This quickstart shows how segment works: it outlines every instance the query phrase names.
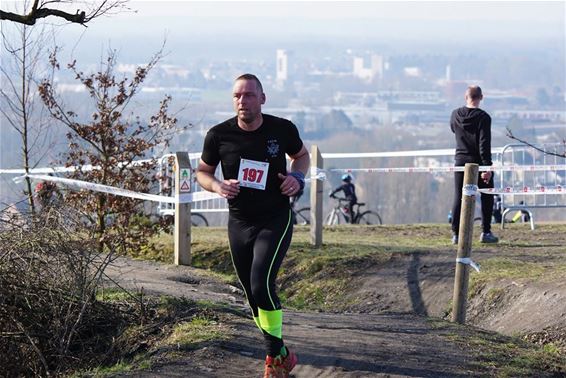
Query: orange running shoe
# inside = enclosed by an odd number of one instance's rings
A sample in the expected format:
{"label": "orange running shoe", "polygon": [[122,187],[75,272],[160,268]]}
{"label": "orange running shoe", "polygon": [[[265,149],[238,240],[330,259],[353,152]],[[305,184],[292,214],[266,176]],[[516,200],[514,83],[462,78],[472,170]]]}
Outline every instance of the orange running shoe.
{"label": "orange running shoe", "polygon": [[288,354],[286,357],[279,356],[275,357],[268,356],[266,357],[264,378],[288,378],[291,371],[296,365],[298,360],[296,355],[287,348]]}

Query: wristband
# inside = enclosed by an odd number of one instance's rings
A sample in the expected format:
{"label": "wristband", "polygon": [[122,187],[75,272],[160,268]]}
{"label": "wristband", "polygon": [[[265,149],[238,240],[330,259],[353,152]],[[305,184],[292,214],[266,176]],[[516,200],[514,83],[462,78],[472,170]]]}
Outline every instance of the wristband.
{"label": "wristband", "polygon": [[304,189],[305,183],[305,177],[303,173],[299,171],[293,171],[295,172],[291,172],[287,175],[294,177],[298,182],[300,187],[299,191],[301,191]]}

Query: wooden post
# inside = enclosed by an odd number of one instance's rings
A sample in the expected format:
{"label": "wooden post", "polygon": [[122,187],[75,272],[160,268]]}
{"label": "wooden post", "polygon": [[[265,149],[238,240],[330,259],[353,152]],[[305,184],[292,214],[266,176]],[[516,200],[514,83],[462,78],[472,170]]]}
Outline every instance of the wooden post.
{"label": "wooden post", "polygon": [[[324,181],[316,179],[311,181],[311,189],[310,196],[311,212],[310,216],[311,222],[310,227],[311,243],[315,248],[319,248],[322,244],[323,209],[322,205],[323,199],[323,189]],[[313,145],[311,148],[311,177],[316,176],[318,171],[323,169],[323,159],[317,145]]]}
{"label": "wooden post", "polygon": [[[191,265],[191,224],[190,219],[191,203],[182,203],[176,202],[175,207],[174,251],[174,263],[177,265]],[[192,171],[189,157],[187,152],[176,152],[175,189],[175,198],[179,199],[181,194],[189,194],[191,190]]]}
{"label": "wooden post", "polygon": [[480,194],[477,192],[478,172],[478,164],[467,163],[465,166],[462,197],[458,240],[457,261],[456,265],[451,322],[465,323],[467,296],[469,276],[469,265],[458,261],[462,259],[469,259],[471,255],[471,251],[473,235],[473,224],[475,209],[475,204],[476,196]]}

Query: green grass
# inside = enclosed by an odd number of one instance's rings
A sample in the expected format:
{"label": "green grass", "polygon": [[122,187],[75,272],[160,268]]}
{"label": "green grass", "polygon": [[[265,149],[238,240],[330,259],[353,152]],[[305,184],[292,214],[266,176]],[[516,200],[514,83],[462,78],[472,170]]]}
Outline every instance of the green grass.
{"label": "green grass", "polygon": [[120,288],[113,287],[109,288],[102,288],[97,291],[96,296],[96,300],[104,302],[117,302],[130,301],[140,297],[141,293],[130,292]]}
{"label": "green grass", "polygon": [[190,321],[178,323],[173,329],[170,336],[163,342],[166,344],[173,345],[180,349],[185,349],[196,348],[198,343],[206,342],[216,340],[221,340],[226,337],[224,332],[218,322],[203,316],[193,318]]}
{"label": "green grass", "polygon": [[149,357],[143,353],[135,356],[131,361],[121,361],[111,366],[102,366],[92,369],[73,373],[68,377],[73,378],[84,378],[82,377],[97,378],[111,377],[119,374],[123,374],[138,370],[147,370],[151,369],[151,362]]}

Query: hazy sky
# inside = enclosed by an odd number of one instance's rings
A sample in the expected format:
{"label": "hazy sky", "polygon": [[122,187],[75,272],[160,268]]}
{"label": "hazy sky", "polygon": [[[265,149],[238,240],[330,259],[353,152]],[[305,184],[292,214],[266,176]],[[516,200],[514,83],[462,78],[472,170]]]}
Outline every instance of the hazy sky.
{"label": "hazy sky", "polygon": [[[447,52],[458,52],[489,48],[518,49],[535,46],[565,51],[566,1],[310,1],[149,1],[133,0],[128,3],[131,10],[94,20],[86,27],[68,24],[58,30],[58,43],[64,45],[64,51],[74,57],[91,60],[102,55],[109,46],[118,50],[122,58],[145,60],[158,49],[166,36],[169,60],[174,61],[179,57],[216,58],[224,53],[228,59],[238,56],[250,56],[259,52],[272,54],[276,48],[293,49],[292,44],[311,45],[323,51],[332,47],[347,47],[380,50],[384,53],[439,51],[440,46]],[[2,8],[8,7],[9,2],[2,0]]]}
{"label": "hazy sky", "polygon": [[210,50],[229,47],[242,53],[260,47],[286,48],[287,41],[337,43],[346,39],[354,40],[361,44],[390,44],[401,42],[415,46],[451,44],[471,49],[487,44],[495,45],[500,44],[511,48],[551,41],[557,44],[557,48],[564,49],[566,12],[564,1],[545,2],[541,1],[443,1],[439,2],[421,1],[331,1],[269,1],[255,2],[233,1],[138,1],[130,2],[131,11],[96,20],[86,28],[75,25],[67,26],[64,33],[68,38],[67,45],[75,43],[78,50],[100,50],[102,45],[110,45],[123,51],[132,48],[146,47],[155,50],[167,34],[168,45],[176,49],[184,46],[189,49],[204,43]]}

